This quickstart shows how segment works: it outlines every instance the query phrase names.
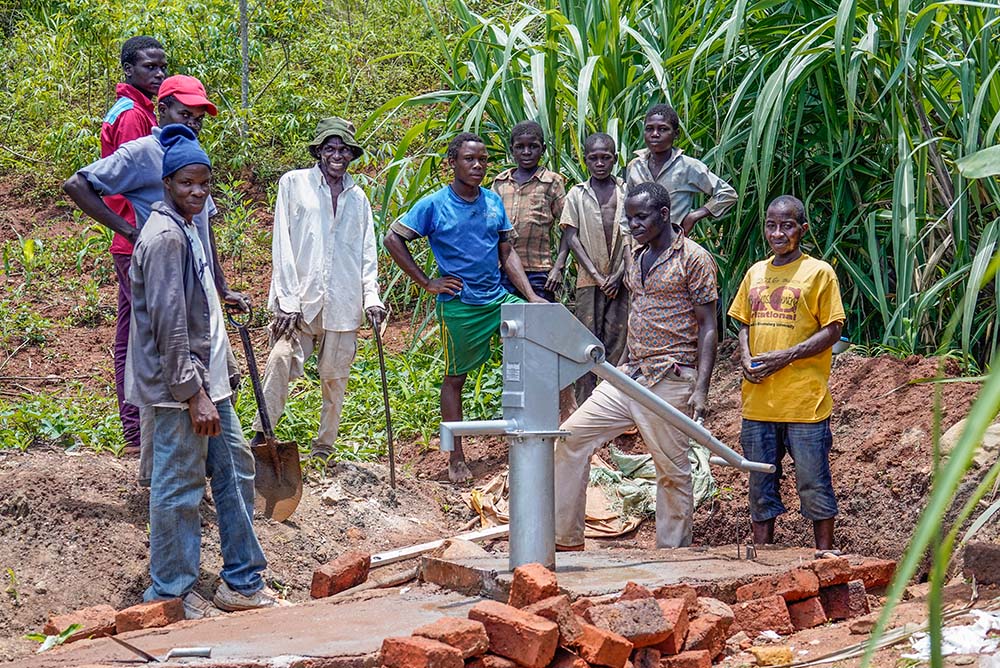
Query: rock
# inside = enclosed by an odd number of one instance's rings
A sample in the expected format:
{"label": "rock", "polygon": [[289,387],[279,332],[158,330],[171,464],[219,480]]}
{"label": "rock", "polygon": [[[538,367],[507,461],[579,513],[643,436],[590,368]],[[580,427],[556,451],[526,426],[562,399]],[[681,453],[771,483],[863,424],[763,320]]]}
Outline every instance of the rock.
{"label": "rock", "polygon": [[819,597],[813,597],[801,601],[788,604],[788,611],[793,627],[797,630],[801,630],[815,627],[823,624],[828,621]]}
{"label": "rock", "polygon": [[699,597],[695,606],[689,612],[691,616],[695,618],[706,615],[713,615],[721,618],[721,629],[724,635],[727,637],[735,619],[733,609],[727,604],[717,599],[709,597]]}
{"label": "rock", "polygon": [[671,634],[663,641],[655,646],[663,654],[670,655],[679,654],[683,647],[688,633],[689,621],[688,604],[684,598],[670,598],[657,600],[668,625],[672,628]]}
{"label": "rock", "polygon": [[530,614],[534,614],[556,623],[559,629],[560,645],[568,647],[574,646],[579,640],[582,634],[581,622],[570,606],[569,599],[567,595],[551,597],[525,607],[523,611]]}
{"label": "rock", "polygon": [[850,633],[856,635],[866,635],[871,633],[877,622],[878,614],[872,613],[855,619],[850,623],[849,628]]}
{"label": "rock", "polygon": [[580,642],[575,648],[580,656],[590,664],[612,668],[624,668],[634,645],[622,636],[589,624],[582,624],[583,632]]}
{"label": "rock", "polygon": [[472,659],[465,664],[467,668],[518,668],[518,664],[506,658],[491,654],[486,655]]}
{"label": "rock", "polygon": [[713,615],[704,615],[690,621],[684,647],[684,651],[701,650],[706,650],[713,660],[724,652],[726,638],[723,630],[723,619]]}
{"label": "rock", "polygon": [[472,558],[488,557],[490,553],[476,543],[462,539],[456,538],[451,538],[444,541],[442,545],[431,552],[429,556],[446,560],[456,560]]}
{"label": "rock", "polygon": [[631,660],[634,668],[659,668],[659,664],[661,659],[661,652],[657,649],[649,647],[634,650]]}
{"label": "rock", "polygon": [[1000,545],[982,542],[970,542],[965,548],[963,566],[963,575],[968,578],[975,578],[978,584],[1000,584]]}
{"label": "rock", "polygon": [[865,559],[861,563],[852,565],[852,576],[850,580],[862,580],[867,591],[887,586],[891,582],[896,566],[896,562],[891,560],[871,559]]}
{"label": "rock", "polygon": [[[973,457],[973,464],[978,468],[988,468],[994,464],[1000,456],[1000,422],[996,422],[988,426]],[[964,429],[967,420],[963,418],[942,434],[940,441],[940,448],[943,455],[949,455],[958,441]]]}
{"label": "rock", "polygon": [[627,639],[637,648],[657,645],[667,639],[672,631],[665,618],[657,600],[652,598],[641,598],[593,606],[587,611],[592,624],[600,628],[610,631]]}
{"label": "rock", "polygon": [[629,580],[618,599],[620,601],[634,600],[642,598],[653,598],[654,596],[650,590],[643,586]]}
{"label": "rock", "polygon": [[816,574],[821,588],[838,584],[845,584],[852,579],[853,570],[848,560],[842,557],[816,559],[807,566]]}
{"label": "rock", "polygon": [[696,650],[692,651],[686,651],[673,656],[666,656],[661,659],[661,668],[711,668],[712,664],[712,658],[708,650]]}
{"label": "rock", "polygon": [[734,655],[746,650],[752,645],[752,641],[746,633],[741,630],[726,640],[726,654],[730,656]]}
{"label": "rock", "polygon": [[789,664],[793,662],[793,655],[791,650],[788,646],[769,645],[765,646],[754,646],[747,649],[756,659],[759,666],[776,666]]}
{"label": "rock", "polygon": [[820,599],[826,616],[832,620],[841,620],[852,619],[867,614],[870,609],[864,583],[858,579],[845,584],[822,588],[820,592]]}
{"label": "rock", "polygon": [[693,608],[697,603],[698,595],[697,591],[692,585],[684,583],[665,585],[653,590],[654,597],[661,599],[678,598],[683,598],[686,602],[689,608]]}
{"label": "rock", "polygon": [[589,668],[589,664],[578,655],[567,649],[559,647],[553,660],[549,665],[549,668]]}

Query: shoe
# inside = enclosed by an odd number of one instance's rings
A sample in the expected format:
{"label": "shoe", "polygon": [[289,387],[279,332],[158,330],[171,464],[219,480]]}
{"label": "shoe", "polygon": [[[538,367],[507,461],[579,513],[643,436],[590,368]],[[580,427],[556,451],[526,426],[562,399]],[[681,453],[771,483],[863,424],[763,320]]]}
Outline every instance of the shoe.
{"label": "shoe", "polygon": [[334,447],[331,445],[312,442],[310,453],[310,458],[317,458],[326,461],[334,454]]}
{"label": "shoe", "polygon": [[290,603],[279,598],[277,592],[266,586],[251,595],[244,595],[232,590],[224,580],[218,587],[213,599],[214,604],[222,610],[231,612],[261,608],[290,606]]}
{"label": "shoe", "polygon": [[121,456],[124,458],[139,458],[141,449],[139,445],[127,445],[123,448]]}
{"label": "shoe", "polygon": [[585,550],[585,545],[583,544],[569,546],[556,544],[555,549],[556,552],[581,552]]}
{"label": "shoe", "polygon": [[195,591],[190,591],[183,599],[185,619],[192,620],[222,616],[223,612],[209,601]]}

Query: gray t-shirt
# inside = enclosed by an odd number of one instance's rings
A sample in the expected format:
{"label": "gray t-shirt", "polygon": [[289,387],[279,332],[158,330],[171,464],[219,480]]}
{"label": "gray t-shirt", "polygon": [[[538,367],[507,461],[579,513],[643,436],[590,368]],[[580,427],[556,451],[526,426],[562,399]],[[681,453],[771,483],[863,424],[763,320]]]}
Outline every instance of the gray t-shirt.
{"label": "gray t-shirt", "polygon": [[[101,196],[124,195],[132,205],[135,211],[138,229],[142,229],[152,210],[153,204],[163,199],[162,164],[164,151],[159,141],[161,128],[153,127],[151,135],[125,143],[112,154],[78,170]],[[210,248],[208,226],[208,220],[218,212],[214,202],[210,196],[204,208],[193,220],[205,248]]]}

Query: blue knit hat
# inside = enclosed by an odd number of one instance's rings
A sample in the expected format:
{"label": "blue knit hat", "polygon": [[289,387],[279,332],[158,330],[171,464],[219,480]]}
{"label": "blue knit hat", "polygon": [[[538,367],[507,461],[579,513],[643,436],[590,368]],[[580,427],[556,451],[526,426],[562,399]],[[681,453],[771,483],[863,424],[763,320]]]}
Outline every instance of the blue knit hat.
{"label": "blue knit hat", "polygon": [[211,168],[211,162],[207,154],[201,147],[194,132],[184,124],[171,124],[163,128],[159,136],[159,140],[164,150],[162,169],[162,178],[170,176],[183,167],[193,164],[202,164]]}

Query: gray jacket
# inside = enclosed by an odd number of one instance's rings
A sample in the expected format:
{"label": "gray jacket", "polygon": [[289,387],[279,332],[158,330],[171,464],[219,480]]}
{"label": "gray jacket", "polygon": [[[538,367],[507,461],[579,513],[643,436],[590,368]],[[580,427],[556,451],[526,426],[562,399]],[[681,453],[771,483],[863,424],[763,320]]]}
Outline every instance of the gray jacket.
{"label": "gray jacket", "polygon": [[[126,400],[136,406],[148,406],[168,402],[186,402],[202,388],[209,392],[209,357],[211,346],[209,302],[196,271],[193,254],[181,225],[189,225],[172,207],[162,200],[154,205],[135,246],[131,264],[132,307],[125,381]],[[230,350],[227,356],[231,382],[239,376]]]}

